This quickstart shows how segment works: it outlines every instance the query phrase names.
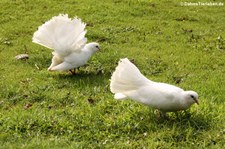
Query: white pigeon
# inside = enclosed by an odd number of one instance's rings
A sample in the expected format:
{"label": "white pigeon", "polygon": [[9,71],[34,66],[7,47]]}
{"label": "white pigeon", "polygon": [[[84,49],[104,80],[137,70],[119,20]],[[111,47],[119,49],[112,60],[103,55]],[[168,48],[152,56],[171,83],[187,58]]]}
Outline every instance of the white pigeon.
{"label": "white pigeon", "polygon": [[152,81],[143,76],[137,67],[133,64],[126,58],[125,59],[121,59],[115,71],[112,75],[111,79],[110,88],[111,92],[115,94],[114,97],[116,99],[121,100],[129,98],[138,102],[142,103],[151,107],[159,110],[164,113],[167,112],[173,112],[181,110],[185,110],[189,108],[192,104],[197,103],[198,105],[198,94],[193,91],[185,91],[178,87],[168,84],[164,83],[160,83]]}
{"label": "white pigeon", "polygon": [[48,48],[54,50],[52,53],[53,55],[52,62],[49,68],[47,69],[50,71],[62,71],[71,70],[77,68],[86,64],[89,59],[96,51],[100,50],[100,47],[98,43],[94,42],[86,44],[87,40],[85,37],[86,32],[85,28],[86,24],[76,17],[73,19],[68,18],[68,14],[58,14],[60,15],[54,17],[40,26],[36,32],[34,34],[32,40],[33,42]]}

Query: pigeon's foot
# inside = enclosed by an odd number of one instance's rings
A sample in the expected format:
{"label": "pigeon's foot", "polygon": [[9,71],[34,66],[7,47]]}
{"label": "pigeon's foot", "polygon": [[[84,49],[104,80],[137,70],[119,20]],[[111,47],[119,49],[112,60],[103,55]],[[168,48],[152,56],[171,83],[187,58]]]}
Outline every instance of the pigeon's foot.
{"label": "pigeon's foot", "polygon": [[76,75],[76,69],[72,69],[74,70],[68,70],[70,71],[72,75]]}

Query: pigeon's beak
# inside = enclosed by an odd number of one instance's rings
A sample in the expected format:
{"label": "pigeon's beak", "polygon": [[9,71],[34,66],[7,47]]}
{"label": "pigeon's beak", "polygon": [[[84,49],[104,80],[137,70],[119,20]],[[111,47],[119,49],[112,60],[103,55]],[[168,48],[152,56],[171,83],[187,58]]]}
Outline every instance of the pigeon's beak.
{"label": "pigeon's beak", "polygon": [[194,98],[195,103],[199,105],[198,99]]}
{"label": "pigeon's beak", "polygon": [[98,51],[101,51],[101,49],[102,48],[98,47]]}

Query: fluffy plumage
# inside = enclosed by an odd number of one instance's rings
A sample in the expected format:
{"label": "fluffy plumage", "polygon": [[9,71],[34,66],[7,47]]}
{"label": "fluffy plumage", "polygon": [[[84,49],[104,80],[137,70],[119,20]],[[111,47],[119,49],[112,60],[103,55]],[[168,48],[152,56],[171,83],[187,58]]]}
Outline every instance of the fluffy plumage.
{"label": "fluffy plumage", "polygon": [[163,83],[158,83],[150,80],[143,76],[137,67],[133,64],[126,58],[120,60],[118,65],[115,71],[112,75],[110,84],[110,88],[111,92],[115,94],[114,97],[116,99],[121,100],[129,98],[138,102],[142,103],[159,110],[163,112],[171,112],[188,109],[192,104],[197,103],[198,105],[198,94],[193,91],[185,91],[178,87],[169,84]]}
{"label": "fluffy plumage", "polygon": [[75,17],[74,19],[70,19],[67,14],[61,14],[59,15],[54,17],[40,26],[36,32],[34,34],[32,40],[33,42],[53,50],[55,50],[51,53],[53,54],[52,63],[48,70],[51,71],[59,70],[60,71],[69,70],[85,65],[89,59],[92,55],[94,53],[100,49],[99,44],[94,42],[93,43],[85,44],[87,43],[87,39],[85,36],[86,32],[85,27],[86,25],[79,19]]}

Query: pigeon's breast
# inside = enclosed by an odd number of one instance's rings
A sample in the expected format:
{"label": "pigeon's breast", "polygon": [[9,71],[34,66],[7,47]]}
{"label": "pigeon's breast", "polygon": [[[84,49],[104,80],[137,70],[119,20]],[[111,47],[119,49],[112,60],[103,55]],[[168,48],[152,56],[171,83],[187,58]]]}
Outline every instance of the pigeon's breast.
{"label": "pigeon's breast", "polygon": [[86,64],[89,58],[89,56],[84,53],[80,52],[82,53],[75,53],[75,52],[71,54],[65,58],[65,61],[71,64],[72,65],[73,65],[77,67],[82,66]]}

